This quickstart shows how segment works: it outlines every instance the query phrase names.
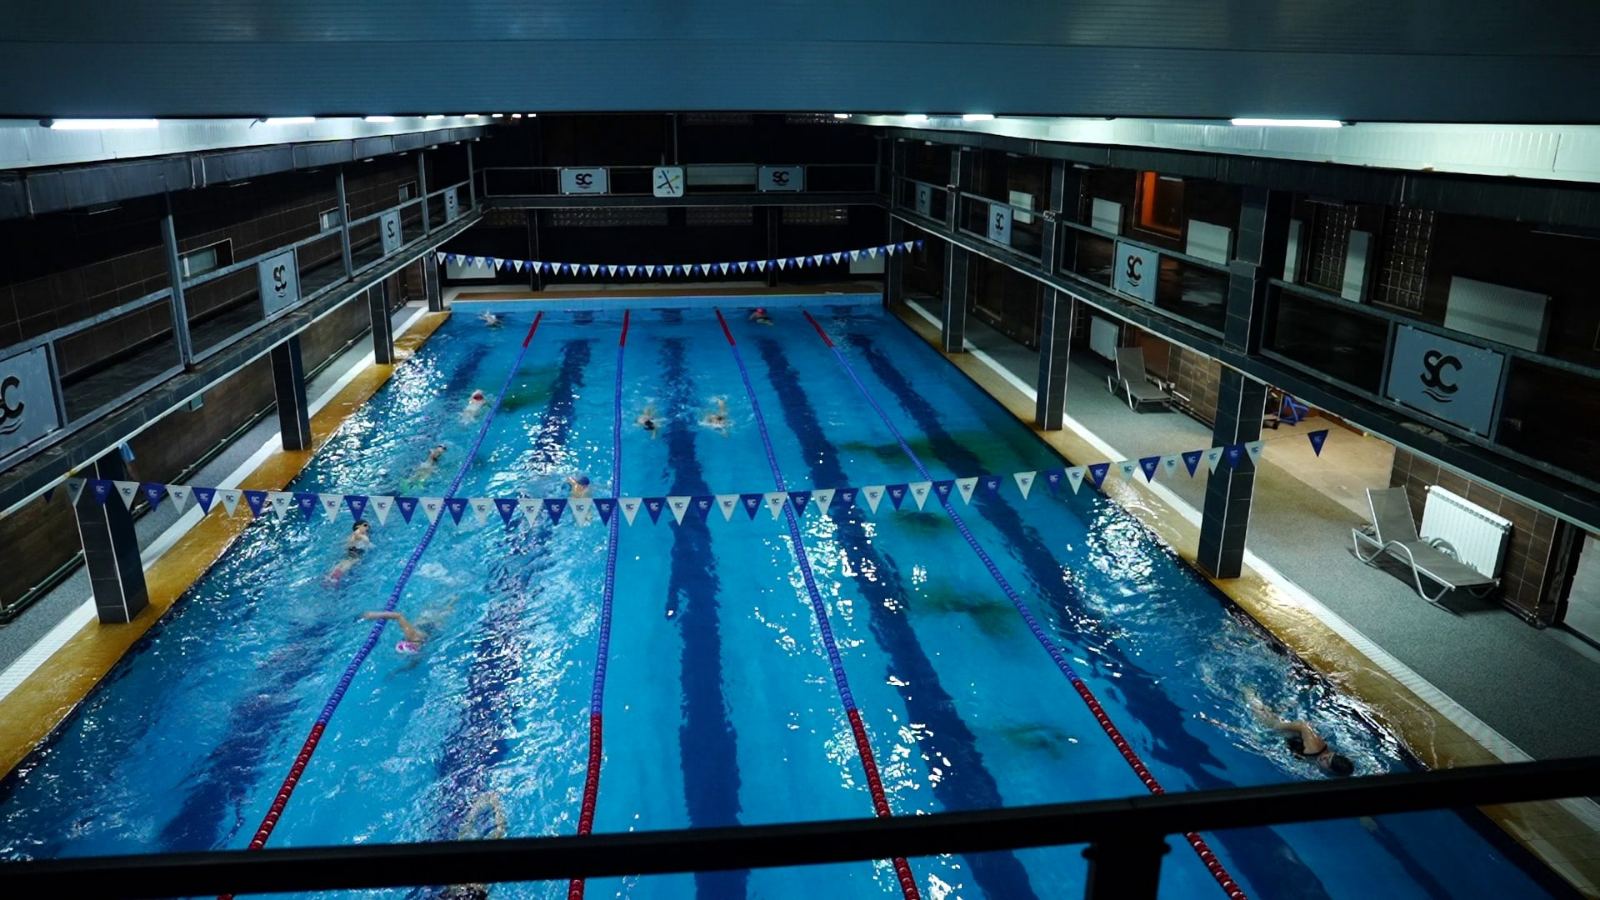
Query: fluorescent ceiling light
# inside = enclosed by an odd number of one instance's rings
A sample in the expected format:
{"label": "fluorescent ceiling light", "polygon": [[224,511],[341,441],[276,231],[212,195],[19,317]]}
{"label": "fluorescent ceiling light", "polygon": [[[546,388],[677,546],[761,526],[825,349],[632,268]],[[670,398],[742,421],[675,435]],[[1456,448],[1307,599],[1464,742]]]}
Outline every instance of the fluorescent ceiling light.
{"label": "fluorescent ceiling light", "polygon": [[928,116],[924,114],[907,114],[903,117],[906,122],[925,122],[928,120]]}
{"label": "fluorescent ceiling light", "polygon": [[264,120],[264,123],[268,125],[295,125],[310,124],[315,122],[316,118],[312,116],[297,116],[293,117],[270,117]]}
{"label": "fluorescent ceiling light", "polygon": [[364,117],[364,121],[371,123],[390,123],[395,121],[395,117],[386,115],[376,115],[374,116],[368,116]]}
{"label": "fluorescent ceiling light", "polygon": [[515,119],[519,119],[523,118],[523,114],[511,114],[511,118]]}
{"label": "fluorescent ceiling light", "polygon": [[466,114],[464,118],[482,118],[484,114]]}
{"label": "fluorescent ceiling light", "polygon": [[492,118],[503,118],[505,114],[501,113],[490,114]]}
{"label": "fluorescent ceiling light", "polygon": [[430,114],[423,117],[427,120],[436,120],[444,118],[444,115],[440,114]]}
{"label": "fluorescent ceiling light", "polygon": [[962,117],[963,120],[968,122],[985,121],[991,121],[996,117],[992,114],[964,114]]}
{"label": "fluorescent ceiling light", "polygon": [[843,120],[851,118],[851,114],[845,113],[834,113],[833,116],[834,119],[839,119]]}
{"label": "fluorescent ceiling light", "polygon": [[158,120],[152,119],[56,119],[50,121],[49,126],[52,130],[118,130],[149,129],[158,127]]}
{"label": "fluorescent ceiling light", "polygon": [[1237,126],[1288,127],[1331,128],[1342,127],[1344,123],[1340,120],[1330,119],[1290,119],[1268,118],[1232,118],[1231,124]]}

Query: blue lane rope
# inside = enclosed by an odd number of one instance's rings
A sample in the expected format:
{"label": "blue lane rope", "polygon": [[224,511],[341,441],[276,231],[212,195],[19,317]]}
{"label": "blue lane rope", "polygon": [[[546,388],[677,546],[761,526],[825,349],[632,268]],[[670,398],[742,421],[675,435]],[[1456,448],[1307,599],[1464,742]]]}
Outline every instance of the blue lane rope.
{"label": "blue lane rope", "polygon": [[[321,710],[297,757],[250,843],[249,849],[259,849],[264,846],[275,827],[326,727],[346,693],[358,670],[376,646],[388,621],[382,618],[373,625],[367,638],[354,656]],[[536,316],[506,377],[489,408],[474,440],[447,490],[447,495],[454,495],[459,489],[487,434],[504,396],[518,372],[542,317],[542,311]],[[384,611],[392,611],[397,605],[422,556],[436,533],[443,515],[443,511],[434,518],[409,557],[384,605]]]}

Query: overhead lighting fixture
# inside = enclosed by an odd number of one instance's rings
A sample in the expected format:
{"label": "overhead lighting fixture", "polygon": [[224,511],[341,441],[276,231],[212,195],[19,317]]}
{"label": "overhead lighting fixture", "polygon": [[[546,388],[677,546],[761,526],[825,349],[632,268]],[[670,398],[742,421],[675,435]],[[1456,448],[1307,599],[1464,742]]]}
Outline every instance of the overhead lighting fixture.
{"label": "overhead lighting fixture", "polygon": [[536,118],[538,114],[534,113],[530,113],[526,115],[529,118]]}
{"label": "overhead lighting fixture", "polygon": [[443,119],[445,116],[442,114],[430,114],[423,117],[427,120],[434,120]]}
{"label": "overhead lighting fixture", "polygon": [[846,120],[852,118],[851,114],[845,113],[834,113],[833,116],[834,119]]}
{"label": "overhead lighting fixture", "polygon": [[364,117],[364,121],[371,123],[391,123],[395,121],[395,117],[386,115],[376,115],[374,116],[368,116]]}
{"label": "overhead lighting fixture", "polygon": [[296,116],[292,117],[269,117],[264,120],[264,124],[271,125],[297,125],[310,124],[315,122],[316,118],[312,116]]}
{"label": "overhead lighting fixture", "polygon": [[505,117],[503,113],[494,113],[496,114],[491,114],[491,118],[496,118],[496,119]]}
{"label": "overhead lighting fixture", "polygon": [[1231,124],[1235,126],[1280,127],[1325,128],[1338,128],[1343,126],[1344,122],[1333,119],[1299,119],[1255,118],[1245,117],[1231,119]]}
{"label": "overhead lighting fixture", "polygon": [[152,129],[158,127],[158,119],[56,119],[48,120],[48,127],[53,130],[123,130]]}
{"label": "overhead lighting fixture", "polygon": [[929,117],[925,114],[907,114],[903,116],[904,120],[908,122],[919,123],[926,122]]}
{"label": "overhead lighting fixture", "polygon": [[473,119],[482,118],[484,114],[467,114],[463,117]]}
{"label": "overhead lighting fixture", "polygon": [[971,122],[984,121],[991,121],[996,117],[992,114],[964,114],[962,117],[963,121]]}
{"label": "overhead lighting fixture", "polygon": [[523,118],[523,114],[511,114],[511,118],[515,119],[519,119]]}

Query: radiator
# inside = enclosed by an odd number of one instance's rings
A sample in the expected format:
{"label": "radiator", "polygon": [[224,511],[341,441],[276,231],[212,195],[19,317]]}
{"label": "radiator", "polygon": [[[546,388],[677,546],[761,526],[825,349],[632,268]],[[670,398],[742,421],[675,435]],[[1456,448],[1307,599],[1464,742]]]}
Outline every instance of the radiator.
{"label": "radiator", "polygon": [[1419,535],[1426,540],[1441,539],[1449,544],[1460,561],[1489,577],[1499,577],[1512,522],[1437,485],[1427,487],[1427,496]]}

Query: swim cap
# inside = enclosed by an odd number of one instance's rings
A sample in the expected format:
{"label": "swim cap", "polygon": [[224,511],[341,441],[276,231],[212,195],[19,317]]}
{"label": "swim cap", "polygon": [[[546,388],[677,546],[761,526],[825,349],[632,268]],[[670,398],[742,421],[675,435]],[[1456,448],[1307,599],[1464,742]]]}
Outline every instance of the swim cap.
{"label": "swim cap", "polygon": [[400,640],[395,646],[396,651],[403,654],[414,654],[419,652],[421,648],[420,644],[406,640]]}
{"label": "swim cap", "polygon": [[588,476],[584,475],[585,476],[581,476],[576,480],[579,485],[587,486],[592,482]]}
{"label": "swim cap", "polygon": [[485,399],[485,393],[480,389],[475,390],[471,396],[472,399]]}

